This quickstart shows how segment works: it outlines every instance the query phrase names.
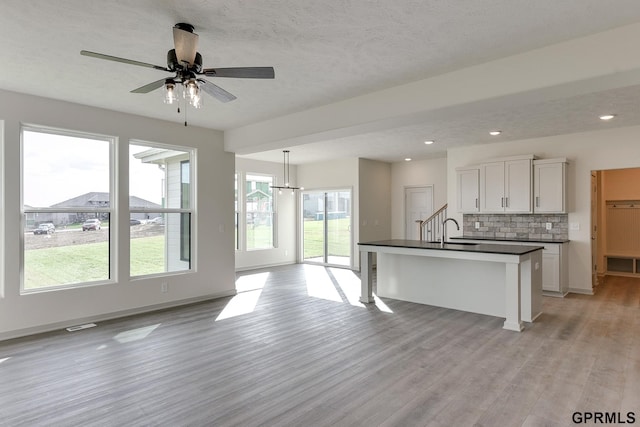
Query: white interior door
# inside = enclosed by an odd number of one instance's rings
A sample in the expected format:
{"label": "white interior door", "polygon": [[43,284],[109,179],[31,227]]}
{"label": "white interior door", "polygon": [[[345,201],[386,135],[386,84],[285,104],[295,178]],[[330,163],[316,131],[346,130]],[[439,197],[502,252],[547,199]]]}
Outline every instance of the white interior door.
{"label": "white interior door", "polygon": [[419,187],[405,187],[405,239],[419,240],[419,230],[416,221],[426,219],[434,212],[433,203],[433,185]]}

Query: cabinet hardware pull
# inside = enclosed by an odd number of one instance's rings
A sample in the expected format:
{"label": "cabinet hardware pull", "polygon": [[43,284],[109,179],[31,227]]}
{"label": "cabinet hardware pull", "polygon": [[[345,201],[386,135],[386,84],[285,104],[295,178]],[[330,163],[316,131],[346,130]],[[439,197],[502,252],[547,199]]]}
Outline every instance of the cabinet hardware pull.
{"label": "cabinet hardware pull", "polygon": [[505,199],[505,207],[509,207],[508,198],[507,196]]}
{"label": "cabinet hardware pull", "polygon": [[536,196],[536,207],[539,207],[539,196]]}
{"label": "cabinet hardware pull", "polygon": [[504,207],[504,197],[502,197],[501,200],[501,207]]}
{"label": "cabinet hardware pull", "polygon": [[475,207],[478,208],[478,198],[475,198]]}

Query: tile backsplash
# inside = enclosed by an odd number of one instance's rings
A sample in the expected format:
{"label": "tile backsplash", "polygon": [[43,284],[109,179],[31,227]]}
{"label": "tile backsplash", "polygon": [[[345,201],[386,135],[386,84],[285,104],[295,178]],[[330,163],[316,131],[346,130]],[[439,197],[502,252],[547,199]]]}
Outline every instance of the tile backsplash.
{"label": "tile backsplash", "polygon": [[[473,237],[494,238],[517,238],[565,240],[568,239],[568,215],[566,214],[488,214],[463,214],[463,232],[465,236]],[[551,230],[546,230],[546,224],[551,222]],[[475,226],[477,221],[480,226],[477,230]]]}

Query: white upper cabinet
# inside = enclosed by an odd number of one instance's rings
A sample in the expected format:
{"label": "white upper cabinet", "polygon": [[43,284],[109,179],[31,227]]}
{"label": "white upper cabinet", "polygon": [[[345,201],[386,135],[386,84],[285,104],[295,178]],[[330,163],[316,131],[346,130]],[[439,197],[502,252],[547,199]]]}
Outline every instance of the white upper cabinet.
{"label": "white upper cabinet", "polygon": [[525,158],[514,158],[502,161],[488,162],[480,165],[480,212],[493,213],[532,213],[532,164],[533,156],[522,156]]}
{"label": "white upper cabinet", "polygon": [[534,174],[534,213],[566,213],[566,168],[567,162],[565,158],[557,159],[536,160],[533,162]]}
{"label": "white upper cabinet", "polygon": [[481,165],[480,174],[480,188],[481,212],[504,212],[504,200],[505,194],[504,177],[505,175],[504,162],[494,162],[492,163],[486,163]]}
{"label": "white upper cabinet", "polygon": [[460,168],[456,169],[457,179],[457,211],[463,213],[475,213],[479,212],[479,177],[480,171],[479,167],[470,167],[468,168]]}

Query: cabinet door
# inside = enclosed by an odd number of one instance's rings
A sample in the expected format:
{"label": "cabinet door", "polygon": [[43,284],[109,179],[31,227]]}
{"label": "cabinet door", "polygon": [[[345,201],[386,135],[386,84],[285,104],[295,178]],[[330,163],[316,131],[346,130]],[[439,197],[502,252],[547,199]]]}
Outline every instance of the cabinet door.
{"label": "cabinet door", "polygon": [[472,168],[474,169],[457,170],[457,196],[458,200],[457,207],[457,212],[470,213],[479,212],[479,168]]}
{"label": "cabinet door", "polygon": [[560,259],[559,254],[550,253],[550,254],[543,250],[542,261],[543,274],[542,281],[542,289],[547,291],[560,292]]}
{"label": "cabinet door", "polygon": [[480,212],[504,212],[505,197],[504,193],[505,171],[504,162],[495,162],[491,163],[482,164],[480,170]]}
{"label": "cabinet door", "polygon": [[534,212],[541,213],[565,213],[565,163],[544,163],[534,165]]}
{"label": "cabinet door", "polygon": [[532,213],[532,208],[531,198],[532,184],[531,161],[527,159],[523,160],[505,161],[505,212]]}

